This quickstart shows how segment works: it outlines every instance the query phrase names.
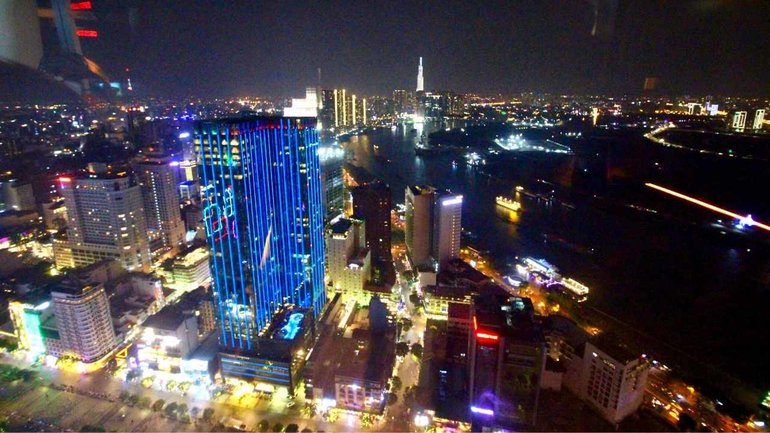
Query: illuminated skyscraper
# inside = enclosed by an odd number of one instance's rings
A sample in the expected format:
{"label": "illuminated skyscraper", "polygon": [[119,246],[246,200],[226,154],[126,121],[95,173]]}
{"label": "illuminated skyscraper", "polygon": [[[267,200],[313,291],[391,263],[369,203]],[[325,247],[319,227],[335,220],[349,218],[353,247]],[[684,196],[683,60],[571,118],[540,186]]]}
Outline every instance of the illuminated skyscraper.
{"label": "illuminated skyscraper", "polygon": [[451,192],[441,192],[437,194],[436,201],[434,205],[433,236],[432,245],[433,257],[440,265],[444,265],[448,260],[459,257],[461,234],[462,229],[461,224],[462,220],[461,216],[463,196],[450,193]]}
{"label": "illuminated skyscraper", "polygon": [[63,354],[69,354],[84,362],[94,362],[109,353],[117,344],[111,317],[108,299],[103,287],[98,285],[75,286],[59,286],[52,291],[52,299],[54,314],[56,318]]}
{"label": "illuminated skyscraper", "polygon": [[163,248],[173,249],[178,247],[183,243],[185,230],[180,211],[180,203],[177,190],[178,180],[177,173],[179,163],[159,158],[148,158],[135,164],[134,169],[140,184],[144,206],[147,227],[151,244],[152,251]]}
{"label": "illuminated skyscraper", "polygon": [[745,128],[747,116],[747,111],[735,111],[732,115],[732,123],[731,125],[733,129],[743,130]]}
{"label": "illuminated skyscraper", "polygon": [[325,212],[324,216],[327,221],[343,213],[346,193],[343,180],[343,173],[344,151],[338,146],[333,145],[319,148],[319,153],[322,188],[322,197]]}
{"label": "illuminated skyscraper", "polygon": [[67,243],[72,256],[71,263],[66,263],[55,257],[57,265],[79,267],[110,258],[120,261],[121,265],[128,270],[149,270],[150,262],[147,228],[140,188],[132,177],[123,172],[115,173],[104,172],[100,173],[91,172],[86,175],[75,177],[59,177],[59,188],[64,199],[68,214]]}
{"label": "illuminated skyscraper", "polygon": [[323,216],[316,122],[315,118],[266,117],[260,116],[203,121],[196,124],[195,141],[203,199],[203,218],[211,254],[211,272],[215,300],[220,323],[219,337],[223,352],[223,370],[243,370],[259,350],[257,336],[271,321],[276,310],[284,304],[312,307],[317,315],[325,304]]}
{"label": "illuminated skyscraper", "polygon": [[406,208],[405,217],[405,240],[408,252],[415,266],[419,266],[427,264],[431,255],[432,243],[433,211],[433,203],[435,192],[434,188],[427,186],[407,186],[405,194],[405,204]]}
{"label": "illuminated skyscraper", "polygon": [[544,371],[546,352],[545,341],[540,326],[534,319],[534,309],[530,298],[497,296],[488,294],[475,297],[470,305],[473,329],[469,337],[470,409],[473,431],[502,428],[518,430],[534,426],[536,422],[540,383]]}
{"label": "illuminated skyscraper", "polygon": [[321,113],[323,117],[333,115],[333,126],[337,128],[352,127],[358,125],[365,125],[370,117],[367,113],[367,99],[359,97],[354,94],[350,94],[344,89],[336,89],[332,91],[323,91],[326,92],[331,92],[324,95],[325,100],[331,96],[331,100],[333,100],[333,108]]}
{"label": "illuminated skyscraper", "polygon": [[370,278],[370,268],[371,256],[368,248],[366,248],[365,225],[363,221],[353,219],[337,218],[331,222],[326,231],[326,246],[329,283],[332,291],[341,292],[347,296],[354,295],[363,291],[364,285]]}
{"label": "illuminated skyscraper", "polygon": [[391,249],[391,217],[392,201],[390,187],[386,184],[378,181],[357,186],[352,189],[353,205],[353,213],[355,217],[364,220],[366,224],[366,246],[370,249],[373,273],[372,279],[377,285],[393,281],[395,277]]}
{"label": "illuminated skyscraper", "polygon": [[419,61],[417,80],[417,84],[416,91],[420,92],[424,91],[424,82],[423,73],[422,56],[421,58],[420,56]]}
{"label": "illuminated skyscraper", "polygon": [[445,190],[438,190],[429,186],[407,186],[405,195],[406,218],[405,231],[405,238],[407,249],[414,264],[419,267],[443,265],[449,260],[459,257],[459,252],[461,236],[461,217],[463,196],[455,194]]}

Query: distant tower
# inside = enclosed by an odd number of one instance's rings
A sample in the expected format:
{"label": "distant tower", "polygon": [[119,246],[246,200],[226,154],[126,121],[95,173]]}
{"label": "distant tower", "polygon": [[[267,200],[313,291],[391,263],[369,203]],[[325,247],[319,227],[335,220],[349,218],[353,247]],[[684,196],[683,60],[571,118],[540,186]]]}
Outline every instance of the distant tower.
{"label": "distant tower", "polygon": [[415,91],[420,92],[424,91],[424,82],[423,73],[422,56],[421,58],[420,56],[419,61],[417,80],[417,87]]}

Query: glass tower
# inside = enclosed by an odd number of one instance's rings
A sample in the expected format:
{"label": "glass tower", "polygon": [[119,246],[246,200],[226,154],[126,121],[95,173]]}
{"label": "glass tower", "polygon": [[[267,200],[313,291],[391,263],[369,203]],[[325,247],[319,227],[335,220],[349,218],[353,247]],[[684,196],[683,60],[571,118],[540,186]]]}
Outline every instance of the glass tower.
{"label": "glass tower", "polygon": [[203,200],[203,217],[211,253],[211,269],[214,293],[220,324],[220,344],[228,351],[247,354],[256,350],[257,336],[270,322],[276,310],[284,304],[312,307],[317,314],[325,305],[323,215],[319,159],[317,152],[319,142],[315,118],[263,117],[259,116],[201,121],[196,125],[195,142]]}

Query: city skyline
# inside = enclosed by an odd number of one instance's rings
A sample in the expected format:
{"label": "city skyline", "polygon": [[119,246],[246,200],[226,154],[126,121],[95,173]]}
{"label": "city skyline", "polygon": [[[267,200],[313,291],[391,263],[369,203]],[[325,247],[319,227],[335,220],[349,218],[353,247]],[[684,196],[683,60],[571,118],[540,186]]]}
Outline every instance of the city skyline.
{"label": "city skyline", "polygon": [[[130,75],[137,95],[222,97],[238,95],[292,95],[309,84],[317,84],[320,67],[322,88],[345,87],[358,94],[386,94],[395,89],[415,89],[414,72],[418,57],[423,57],[426,74],[425,89],[487,94],[535,92],[598,94],[641,94],[646,78],[657,78],[655,92],[667,94],[729,94],[739,96],[767,95],[768,70],[752,59],[762,56],[761,42],[769,37],[760,17],[770,14],[770,5],[764,2],[683,1],[678,3],[607,0],[576,2],[539,2],[467,4],[363,3],[352,9],[333,4],[298,3],[253,7],[247,2],[234,2],[226,7],[220,2],[198,2],[193,6],[176,0],[160,3],[134,2],[127,5],[106,1],[93,3],[99,37],[81,41],[85,54],[99,62],[111,78],[124,80]],[[294,22],[289,28],[279,28],[281,22]]]}
{"label": "city skyline", "polygon": [[770,202],[751,187],[770,170],[770,97],[741,97],[768,91],[764,43],[770,35],[770,2],[755,0],[535,0],[472,2],[255,2],[251,0],[0,0],[0,63],[0,431],[52,431],[445,432],[508,431],[770,431],[770,375],[764,350],[770,339],[764,327],[770,282]]}

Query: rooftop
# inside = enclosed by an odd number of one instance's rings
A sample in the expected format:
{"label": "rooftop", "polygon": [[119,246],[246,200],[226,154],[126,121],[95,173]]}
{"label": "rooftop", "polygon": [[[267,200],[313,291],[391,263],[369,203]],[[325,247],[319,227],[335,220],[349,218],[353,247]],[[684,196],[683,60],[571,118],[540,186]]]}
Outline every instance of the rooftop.
{"label": "rooftop", "polygon": [[186,357],[189,359],[205,360],[206,361],[212,360],[216,358],[219,352],[218,332],[212,332]]}
{"label": "rooftop", "polygon": [[290,117],[266,115],[243,115],[245,116],[222,118],[207,120],[203,120],[196,122],[196,130],[201,126],[210,125],[238,125],[249,122],[259,121],[263,122],[264,126],[278,126],[282,125],[287,126],[293,120],[317,120],[313,117]]}
{"label": "rooftop", "polygon": [[436,189],[430,186],[422,185],[409,185],[408,188],[412,194],[416,196],[424,194],[431,194],[436,192]]}
{"label": "rooftop", "polygon": [[334,234],[345,234],[349,230],[353,223],[350,219],[343,218],[339,218],[329,226],[329,230]]}
{"label": "rooftop", "polygon": [[346,162],[343,166],[344,170],[352,177],[354,178],[356,182],[363,186],[355,187],[358,188],[363,187],[370,188],[381,183],[379,182],[374,182],[375,179],[373,175],[363,167],[357,166]]}
{"label": "rooftop", "polygon": [[621,341],[622,340],[610,332],[604,332],[596,336],[590,338],[589,342],[597,348],[620,363],[625,364],[639,358],[643,355],[641,352],[635,351]]}
{"label": "rooftop", "polygon": [[175,266],[189,267],[198,264],[202,260],[206,259],[209,255],[208,248],[201,247],[193,250],[182,256],[178,256],[176,261],[174,263]]}
{"label": "rooftop", "polygon": [[476,295],[473,300],[473,315],[479,329],[484,328],[495,331],[508,338],[521,341],[543,341],[543,336],[539,325],[534,322],[534,308],[530,299],[513,296],[507,296],[488,294]]}
{"label": "rooftop", "polygon": [[143,324],[143,328],[163,329],[161,330],[175,331],[180,327],[189,316],[185,313],[186,309],[179,303],[176,304],[168,305],[155,314],[147,318]]}
{"label": "rooftop", "polygon": [[[333,396],[336,376],[385,383],[390,375],[395,358],[395,327],[390,327],[383,334],[375,335],[368,330],[368,309],[360,308],[352,313],[344,332],[331,332],[323,334],[316,345],[309,361],[309,377],[314,387],[322,389],[327,396]],[[337,314],[335,318],[338,326],[343,314]]]}
{"label": "rooftop", "polygon": [[290,341],[295,339],[301,332],[305,324],[305,319],[311,311],[303,308],[291,307],[293,308],[284,308],[275,315],[265,334],[265,338],[269,338],[275,340],[283,340]]}
{"label": "rooftop", "polygon": [[62,294],[79,296],[84,294],[93,290],[97,290],[104,287],[100,284],[79,284],[76,282],[63,282],[55,286],[52,290],[52,295],[58,294]]}
{"label": "rooftop", "polygon": [[472,295],[473,293],[471,289],[467,286],[449,285],[427,285],[423,290],[427,293],[433,296],[448,298],[463,299]]}
{"label": "rooftop", "polygon": [[388,333],[377,335],[371,334],[368,330],[358,329],[351,338],[342,338],[337,341],[337,349],[340,354],[340,364],[335,375],[370,381],[384,383],[390,376],[393,363],[395,359],[395,342],[393,333]]}
{"label": "rooftop", "polygon": [[480,284],[486,281],[490,281],[488,277],[461,259],[453,259],[448,262],[437,276],[437,281],[448,285],[459,279],[468,281],[474,284]]}
{"label": "rooftop", "polygon": [[469,304],[462,303],[450,302],[448,305],[448,319],[457,319],[470,320],[471,314],[471,309]]}

